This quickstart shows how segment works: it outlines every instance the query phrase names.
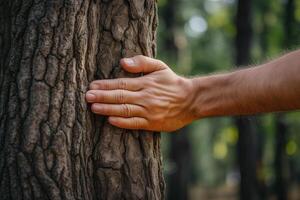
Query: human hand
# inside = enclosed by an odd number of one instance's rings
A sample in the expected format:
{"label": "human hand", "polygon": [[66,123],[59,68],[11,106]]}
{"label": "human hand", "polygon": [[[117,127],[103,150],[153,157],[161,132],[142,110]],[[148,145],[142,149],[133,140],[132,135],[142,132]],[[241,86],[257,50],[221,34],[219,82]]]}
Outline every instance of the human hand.
{"label": "human hand", "polygon": [[92,112],[101,115],[109,116],[108,121],[113,125],[121,128],[130,129],[138,129],[156,131],[173,131],[183,127],[195,119],[192,109],[191,103],[192,103],[193,86],[190,80],[176,75],[164,62],[144,56],[134,56],[136,57],[122,59],[120,62],[123,68],[130,73],[144,73],[144,76],[135,78],[124,78],[105,80],[99,80],[93,81],[90,85],[90,89],[86,95],[87,102],[92,104],[91,107]]}

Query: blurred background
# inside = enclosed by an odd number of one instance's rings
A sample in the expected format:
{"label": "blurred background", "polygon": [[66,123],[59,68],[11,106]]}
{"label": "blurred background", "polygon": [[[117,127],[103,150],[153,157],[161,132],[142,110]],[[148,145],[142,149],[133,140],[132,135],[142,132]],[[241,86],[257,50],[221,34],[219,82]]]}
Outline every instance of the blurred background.
{"label": "blurred background", "polygon": [[[214,200],[233,200],[237,199],[248,200],[300,200],[300,113],[293,112],[244,117],[213,118],[200,120],[172,134],[163,134],[164,172],[167,184],[167,199],[180,200],[190,199],[195,200],[203,199]],[[232,70],[236,67],[253,65],[265,62],[282,54],[300,47],[300,0],[158,0],[160,21],[158,36],[158,58],[164,61],[178,73],[185,76],[204,75]]]}

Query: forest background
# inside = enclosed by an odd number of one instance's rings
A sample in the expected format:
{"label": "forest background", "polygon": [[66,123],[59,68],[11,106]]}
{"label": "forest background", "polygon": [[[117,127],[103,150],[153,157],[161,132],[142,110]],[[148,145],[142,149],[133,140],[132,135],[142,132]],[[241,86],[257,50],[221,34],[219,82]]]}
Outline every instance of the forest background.
{"label": "forest background", "polygon": [[[162,143],[164,158],[164,174],[166,178],[168,199],[282,199],[300,199],[300,112],[292,112],[252,116],[245,118],[235,118],[229,117],[205,119],[196,122],[174,134],[164,134]],[[266,62],[289,51],[299,48],[300,42],[300,1],[293,0],[165,0],[160,0],[158,4],[160,21],[158,35],[158,58],[165,62],[178,73],[187,76],[204,75],[234,70],[236,66],[249,66]]]}

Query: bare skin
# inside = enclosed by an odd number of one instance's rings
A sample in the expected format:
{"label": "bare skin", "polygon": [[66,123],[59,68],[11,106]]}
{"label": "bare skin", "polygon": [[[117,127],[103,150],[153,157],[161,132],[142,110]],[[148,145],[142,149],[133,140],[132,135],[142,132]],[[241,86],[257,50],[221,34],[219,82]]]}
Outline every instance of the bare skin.
{"label": "bare skin", "polygon": [[121,128],[130,129],[139,129],[157,131],[173,131],[179,129],[195,120],[207,117],[218,116],[225,116],[244,115],[271,112],[295,110],[300,109],[300,51],[295,51],[266,64],[233,72],[217,75],[206,76],[188,79],[177,75],[165,64],[161,61],[143,56],[138,56],[131,58],[122,59],[121,64],[124,70],[133,73],[143,73],[147,75],[136,78],[127,78],[107,80],[98,80],[91,83],[90,88],[86,95],[87,102],[92,103],[91,108],[94,113],[101,115],[109,116],[109,122],[113,125]]}

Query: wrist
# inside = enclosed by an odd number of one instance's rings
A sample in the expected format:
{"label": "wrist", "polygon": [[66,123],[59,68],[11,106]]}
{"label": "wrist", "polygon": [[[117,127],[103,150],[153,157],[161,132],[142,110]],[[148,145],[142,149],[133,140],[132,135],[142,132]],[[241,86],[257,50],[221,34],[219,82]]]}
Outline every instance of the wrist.
{"label": "wrist", "polygon": [[226,109],[229,105],[232,98],[230,90],[231,90],[232,74],[228,74],[216,75],[209,76],[199,77],[191,79],[193,87],[192,98],[193,100],[191,106],[192,111],[197,119],[215,116],[221,116],[227,114],[227,110]]}
{"label": "wrist", "polygon": [[192,100],[191,105],[191,112],[196,119],[200,119],[206,117],[205,110],[202,108],[206,105],[203,105],[205,95],[204,93],[206,86],[205,77],[195,77],[197,78],[192,78],[190,79],[192,87],[192,91],[190,96]]}
{"label": "wrist", "polygon": [[180,77],[179,78],[178,86],[179,84],[181,87],[180,91],[181,91],[179,95],[180,95],[181,103],[180,102],[181,108],[180,108],[182,115],[183,117],[184,115],[184,123],[187,124],[192,122],[193,121],[198,119],[197,114],[196,116],[195,107],[194,109],[195,102],[196,92],[193,79],[190,78]]}

